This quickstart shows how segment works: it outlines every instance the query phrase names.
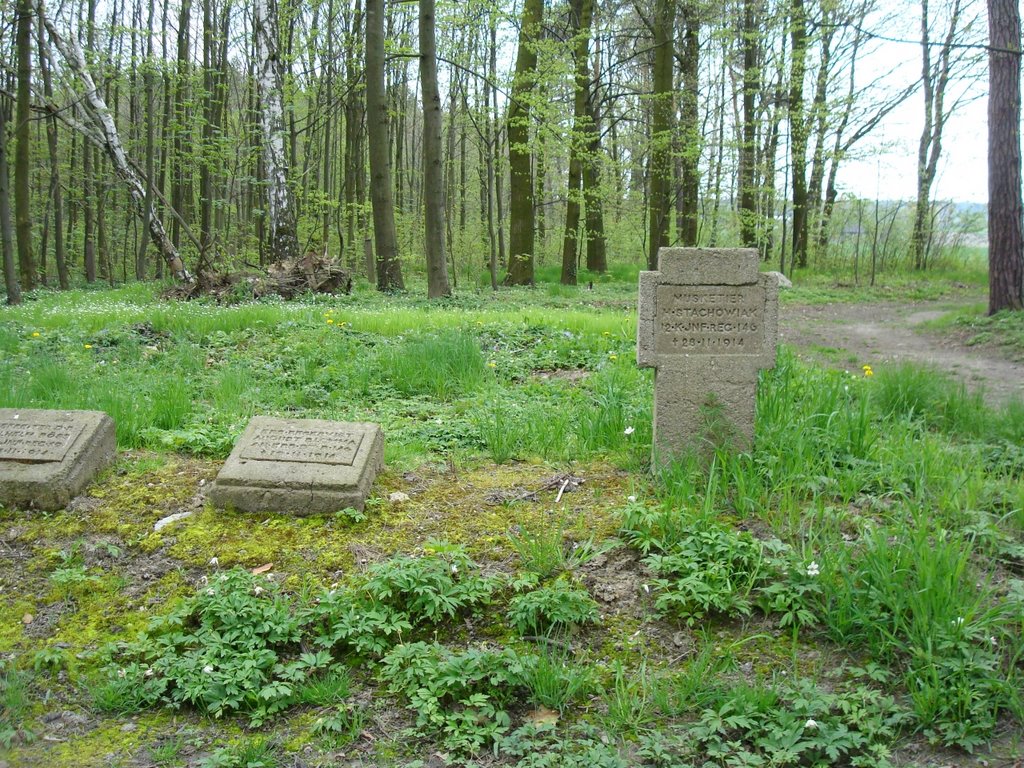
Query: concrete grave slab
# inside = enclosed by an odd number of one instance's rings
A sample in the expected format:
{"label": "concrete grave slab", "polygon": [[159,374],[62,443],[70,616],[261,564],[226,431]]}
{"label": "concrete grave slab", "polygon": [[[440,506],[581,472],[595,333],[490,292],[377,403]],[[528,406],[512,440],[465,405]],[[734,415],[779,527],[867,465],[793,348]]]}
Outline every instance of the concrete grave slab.
{"label": "concrete grave slab", "polygon": [[758,251],[746,249],[661,248],[658,270],[639,273],[637,365],[655,368],[654,447],[656,461],[663,462],[688,452],[704,453],[708,448],[727,442],[743,450],[753,441],[756,388],[759,369],[774,367],[778,333],[778,279],[758,272]]}
{"label": "concrete grave slab", "polygon": [[116,452],[115,422],[106,414],[96,411],[70,411],[23,409],[0,409],[0,503],[9,506],[50,511],[63,508],[84,489],[97,473],[111,462]]}
{"label": "concrete grave slab", "polygon": [[215,505],[251,512],[274,511],[303,515],[334,512],[349,507],[361,510],[383,459],[383,435],[378,424],[306,419],[285,419],[257,416],[252,418],[218,475],[209,496]]}

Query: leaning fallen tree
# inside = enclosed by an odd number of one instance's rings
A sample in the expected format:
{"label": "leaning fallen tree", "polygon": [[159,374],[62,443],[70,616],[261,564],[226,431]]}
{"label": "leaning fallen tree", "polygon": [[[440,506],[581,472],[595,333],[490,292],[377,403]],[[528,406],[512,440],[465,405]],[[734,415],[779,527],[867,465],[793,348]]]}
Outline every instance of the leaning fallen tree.
{"label": "leaning fallen tree", "polygon": [[82,49],[74,38],[64,39],[46,14],[42,0],[37,0],[36,9],[40,22],[44,25],[51,40],[82,85],[85,91],[83,99],[76,103],[79,111],[89,124],[80,127],[88,138],[103,149],[111,161],[117,175],[125,183],[141,217],[148,222],[150,235],[173,276],[184,283],[194,283],[194,278],[185,267],[161,220],[153,209],[152,199],[147,199],[145,185],[131,164],[124,149],[112,115],[104,99],[100,94],[88,69]]}

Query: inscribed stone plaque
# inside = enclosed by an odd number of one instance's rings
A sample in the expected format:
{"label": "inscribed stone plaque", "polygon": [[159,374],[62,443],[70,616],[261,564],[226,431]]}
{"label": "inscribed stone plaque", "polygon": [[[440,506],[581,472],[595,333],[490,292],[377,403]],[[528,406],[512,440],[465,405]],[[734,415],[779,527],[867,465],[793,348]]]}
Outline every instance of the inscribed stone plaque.
{"label": "inscribed stone plaque", "polygon": [[760,286],[687,286],[659,285],[657,289],[656,308],[655,351],[657,355],[687,354],[718,355],[741,354],[759,354],[763,348],[764,328],[764,292]]}
{"label": "inscribed stone plaque", "polygon": [[640,273],[639,290],[637,362],[642,367],[655,367],[654,442],[655,458],[659,463],[689,452],[705,453],[708,447],[727,441],[742,449],[752,444],[758,369],[774,367],[778,316],[778,280],[758,273],[758,253],[751,249],[662,248],[659,253],[659,270]]}
{"label": "inscribed stone plaque", "polygon": [[106,413],[91,411],[66,411],[19,409],[0,409],[0,504],[46,510],[61,509],[90,482],[97,472],[113,459],[116,448],[115,425]]}
{"label": "inscribed stone plaque", "polygon": [[383,436],[378,424],[304,419],[281,419],[257,416],[252,419],[218,475],[211,492],[211,498],[215,505],[247,511],[275,511],[302,514],[328,513],[349,507],[362,509],[383,457]]}

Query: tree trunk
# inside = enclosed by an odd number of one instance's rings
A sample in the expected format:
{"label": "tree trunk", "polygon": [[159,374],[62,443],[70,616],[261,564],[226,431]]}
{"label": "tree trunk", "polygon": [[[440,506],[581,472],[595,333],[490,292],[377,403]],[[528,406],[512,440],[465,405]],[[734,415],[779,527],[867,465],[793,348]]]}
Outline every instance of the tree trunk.
{"label": "tree trunk", "polygon": [[701,153],[701,135],[698,106],[699,88],[699,37],[700,29],[699,6],[692,0],[687,0],[682,7],[684,34],[681,63],[683,83],[681,95],[682,147],[682,173],[680,195],[680,219],[677,223],[679,240],[683,246],[696,246],[698,242],[699,172],[699,161]]}
{"label": "tree trunk", "polygon": [[402,290],[404,286],[398,249],[389,152],[388,106],[385,94],[384,47],[384,0],[366,0],[366,25],[365,56],[367,121],[371,183],[371,197],[377,265],[377,286],[379,291]]}
{"label": "tree trunk", "polygon": [[26,290],[31,290],[36,286],[37,274],[32,249],[32,224],[30,200],[30,102],[32,38],[31,33],[32,13],[31,0],[17,0],[16,42],[17,70],[17,106],[15,126],[16,149],[15,160],[15,215],[18,257],[21,286]]}
{"label": "tree trunk", "polygon": [[790,32],[792,48],[792,56],[790,76],[789,107],[792,201],[792,243],[793,265],[804,269],[807,265],[807,240],[808,230],[807,207],[806,155],[808,132],[804,113],[803,90],[807,49],[807,21],[805,13],[804,0],[791,0]]}
{"label": "tree trunk", "polygon": [[[50,191],[54,214],[54,251],[59,285],[62,290],[69,290],[69,277],[66,257],[64,235],[64,201],[60,178],[60,161],[57,130],[57,119],[55,115],[49,115],[46,121],[47,142],[50,167]],[[51,57],[43,25],[37,24],[37,40],[39,55],[40,72],[43,83],[43,94],[48,105],[52,104],[53,94],[52,80],[49,65]]]}
{"label": "tree trunk", "polygon": [[437,74],[434,0],[419,0],[420,75],[424,111],[423,122],[423,184],[425,243],[429,299],[451,296],[447,270],[445,234],[445,202],[442,160],[442,109]]}
{"label": "tree trunk", "polygon": [[0,248],[2,248],[2,255],[7,304],[11,305],[20,304],[22,300],[17,268],[13,229],[11,215],[7,131],[9,100],[0,94]]}
{"label": "tree trunk", "polygon": [[758,220],[757,191],[755,175],[757,123],[756,99],[761,87],[761,71],[759,59],[760,39],[755,8],[757,0],[743,0],[743,23],[741,31],[741,42],[743,50],[742,111],[742,136],[739,149],[738,170],[739,203],[738,214],[743,247],[758,247]]}
{"label": "tree trunk", "polygon": [[911,242],[914,269],[926,269],[931,238],[929,229],[931,202],[931,188],[936,175],[941,154],[944,125],[948,115],[945,105],[946,90],[951,74],[953,48],[957,36],[962,9],[961,0],[954,0],[948,28],[943,42],[938,47],[940,60],[933,65],[932,51],[935,46],[930,37],[932,22],[929,16],[929,0],[922,0],[921,7],[922,88],[925,102],[925,120],[919,142],[917,196]]}
{"label": "tree trunk", "polygon": [[287,164],[283,96],[283,75],[278,48],[278,9],[276,0],[257,0],[255,7],[256,12],[254,22],[257,45],[257,78],[261,107],[260,112],[263,146],[263,155],[267,184],[269,238],[269,260],[275,263],[298,258],[298,245],[294,204],[287,180]]}
{"label": "tree trunk", "polygon": [[1019,311],[1024,309],[1024,246],[1021,162],[1020,114],[1021,108],[1021,29],[1020,12],[1017,0],[988,0],[990,37],[989,70],[988,140],[989,200],[988,210],[989,258],[989,315],[1006,309]]}
{"label": "tree trunk", "polygon": [[534,284],[535,244],[535,198],[530,137],[531,93],[533,89],[537,60],[536,41],[540,35],[543,12],[543,0],[524,0],[516,61],[508,107],[507,128],[509,159],[509,212],[510,232],[508,272],[505,283],[512,285],[530,285]]}
{"label": "tree trunk", "polygon": [[675,0],[657,0],[653,27],[654,41],[653,87],[650,144],[648,160],[649,194],[648,267],[652,271],[658,269],[658,252],[661,247],[668,245],[672,176],[673,114],[673,81],[675,10]]}
{"label": "tree trunk", "polygon": [[560,282],[564,285],[576,285],[579,223],[580,217],[583,169],[583,155],[588,149],[587,144],[589,135],[585,125],[590,119],[588,108],[589,74],[588,57],[593,0],[570,0],[569,13],[570,30],[574,41],[574,120],[569,146],[569,159],[565,229],[563,240]]}

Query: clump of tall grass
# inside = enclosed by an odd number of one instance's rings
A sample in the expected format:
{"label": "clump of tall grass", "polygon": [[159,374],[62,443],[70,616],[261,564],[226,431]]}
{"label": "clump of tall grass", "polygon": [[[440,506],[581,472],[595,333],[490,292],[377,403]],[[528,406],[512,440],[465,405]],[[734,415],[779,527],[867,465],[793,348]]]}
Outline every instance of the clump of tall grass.
{"label": "clump of tall grass", "polygon": [[426,395],[446,400],[473,392],[485,382],[487,368],[483,355],[475,339],[467,334],[456,331],[445,331],[434,335],[412,338],[382,349],[377,356],[377,372],[381,380],[399,393],[407,396]]}
{"label": "clump of tall grass", "polygon": [[932,740],[971,749],[989,738],[1002,711],[1023,715],[1017,666],[1024,650],[1019,631],[1019,608],[997,600],[991,587],[971,563],[972,545],[929,522],[922,513],[902,525],[878,529],[855,548],[835,548],[823,562],[825,584],[822,615],[828,632],[834,639],[900,671],[922,728]]}

